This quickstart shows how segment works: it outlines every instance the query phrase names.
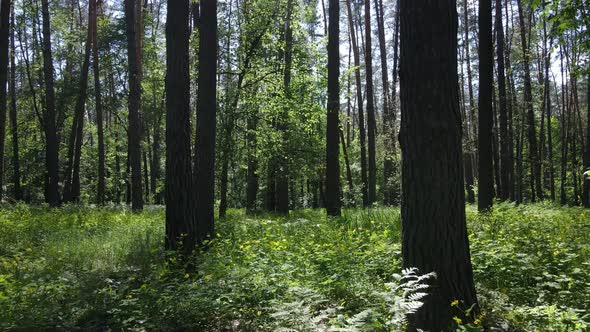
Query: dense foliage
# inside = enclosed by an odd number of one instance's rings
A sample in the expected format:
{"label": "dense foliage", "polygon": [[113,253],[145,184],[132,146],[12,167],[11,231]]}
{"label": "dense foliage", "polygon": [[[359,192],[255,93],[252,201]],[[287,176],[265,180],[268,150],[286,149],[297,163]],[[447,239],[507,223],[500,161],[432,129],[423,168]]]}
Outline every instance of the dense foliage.
{"label": "dense foliage", "polygon": [[[19,205],[3,209],[0,217],[0,330],[76,329],[175,330],[186,329],[214,331],[218,330],[377,331],[398,331],[404,322],[403,315],[419,305],[420,293],[424,291],[415,272],[401,272],[399,211],[395,209],[345,210],[342,218],[328,219],[318,210],[297,210],[288,219],[271,215],[245,216],[241,210],[230,210],[228,218],[219,222],[219,237],[212,243],[209,251],[184,263],[176,256],[163,252],[163,210],[151,207],[138,216],[118,208],[90,209],[71,206],[56,210]],[[586,240],[590,235],[590,213],[578,208],[557,208],[551,205],[516,206],[504,204],[488,215],[480,215],[468,207],[468,222],[475,276],[483,312],[476,320],[477,326],[456,325],[457,329],[477,330],[487,326],[514,331],[585,331],[590,327],[590,247]],[[458,301],[448,306],[463,306]]]}

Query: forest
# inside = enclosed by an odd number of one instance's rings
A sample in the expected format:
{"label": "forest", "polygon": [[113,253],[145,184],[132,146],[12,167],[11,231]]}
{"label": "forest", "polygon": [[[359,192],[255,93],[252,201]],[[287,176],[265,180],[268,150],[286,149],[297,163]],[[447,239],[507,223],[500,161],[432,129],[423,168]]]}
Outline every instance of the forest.
{"label": "forest", "polygon": [[590,0],[0,0],[0,331],[527,331],[590,332]]}

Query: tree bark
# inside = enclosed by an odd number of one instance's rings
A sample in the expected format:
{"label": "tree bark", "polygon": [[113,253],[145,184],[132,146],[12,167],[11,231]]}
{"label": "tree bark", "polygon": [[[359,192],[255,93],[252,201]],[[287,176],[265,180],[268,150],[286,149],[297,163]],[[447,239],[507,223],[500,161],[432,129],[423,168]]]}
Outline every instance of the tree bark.
{"label": "tree bark", "polygon": [[457,14],[455,1],[403,0],[401,4],[401,46],[400,73],[402,118],[400,136],[402,151],[402,251],[404,267],[416,267],[423,273],[434,271],[437,275],[421,308],[409,318],[411,332],[420,329],[434,331],[448,330],[455,316],[467,321],[473,319],[449,304],[456,299],[461,300],[461,306],[468,308],[474,305],[474,311],[478,311],[471,264],[465,217],[465,192],[463,186],[461,118],[459,104],[457,65]]}
{"label": "tree bark", "polygon": [[586,134],[585,141],[586,139],[584,154],[584,176],[583,199],[583,206],[586,208],[590,208],[590,146],[590,72],[588,75],[588,81],[587,104],[588,108],[587,117],[587,121]]}
{"label": "tree bark", "polygon": [[196,189],[197,197],[196,201],[197,209],[197,231],[199,243],[214,236],[214,196],[215,174],[215,141],[216,135],[217,73],[217,0],[202,0],[200,14],[201,25],[199,37],[199,76],[198,80],[199,88],[197,105],[198,103],[197,124],[196,179],[197,185]]}
{"label": "tree bark", "polygon": [[10,15],[11,9],[11,0],[2,0],[0,3],[0,203],[3,197],[4,175],[4,158],[6,131],[7,109],[7,88],[8,74],[9,52]]}
{"label": "tree bark", "polygon": [[141,85],[142,73],[141,64],[142,48],[141,50],[142,27],[142,16],[141,18],[142,6],[140,0],[124,0],[127,38],[129,77],[128,119],[129,123],[128,138],[128,155],[131,173],[131,203],[133,212],[141,212],[143,209],[143,196],[141,164],[141,117],[140,113],[141,105],[141,96],[142,92]]}
{"label": "tree bark", "polygon": [[247,135],[246,133],[248,156],[247,183],[246,196],[246,212],[249,214],[253,214],[256,210],[257,196],[259,183],[257,149],[257,140],[256,133],[258,122],[258,108],[256,108],[256,112],[254,114],[250,114],[247,120]]}
{"label": "tree bark", "polygon": [[479,4],[479,87],[479,134],[478,132],[479,180],[478,211],[488,211],[493,205],[494,192],[493,173],[493,107],[492,103],[493,77],[493,50],[491,0],[481,0]]}
{"label": "tree bark", "polygon": [[196,211],[194,204],[194,183],[192,175],[190,108],[189,43],[189,0],[167,0],[166,48],[166,133],[166,248],[172,250],[181,250],[186,254],[190,254],[200,239],[198,231]]}
{"label": "tree bark", "polygon": [[508,128],[508,113],[507,108],[506,85],[505,66],[504,43],[504,32],[502,18],[502,0],[496,0],[496,20],[495,24],[496,36],[497,69],[498,83],[499,109],[500,150],[500,168],[501,188],[499,188],[499,195],[502,200],[508,200],[510,196],[510,164]]}
{"label": "tree bark", "polygon": [[371,21],[370,0],[366,0],[364,8],[365,10],[365,15],[364,19],[366,36],[365,41],[365,65],[366,87],[367,126],[368,138],[368,184],[369,206],[376,202],[376,123],[374,105],[373,69],[372,62],[372,50]]}
{"label": "tree bark", "polygon": [[340,179],[340,154],[339,141],[340,123],[339,119],[340,107],[340,88],[339,79],[340,75],[339,24],[340,5],[338,0],[329,0],[329,7],[328,50],[328,91],[327,114],[326,147],[326,211],[328,216],[341,216]]}
{"label": "tree bark", "polygon": [[[556,198],[555,181],[555,170],[553,158],[553,138],[551,121],[552,123],[552,107],[551,96],[550,77],[549,77],[551,62],[551,55],[547,43],[547,39],[548,39],[546,23],[547,19],[543,17],[543,22],[544,54],[544,69],[545,73],[544,78],[544,93],[547,123],[548,164],[549,172],[549,177],[550,197],[553,202]],[[541,132],[546,129],[541,128]]]}
{"label": "tree bark", "polygon": [[59,144],[57,136],[56,123],[53,59],[51,47],[51,33],[49,7],[49,0],[42,0],[42,15],[43,21],[42,25],[43,35],[43,68],[45,87],[45,101],[44,126],[46,141],[46,156],[47,184],[46,199],[50,206],[55,207],[60,206],[59,183]]}

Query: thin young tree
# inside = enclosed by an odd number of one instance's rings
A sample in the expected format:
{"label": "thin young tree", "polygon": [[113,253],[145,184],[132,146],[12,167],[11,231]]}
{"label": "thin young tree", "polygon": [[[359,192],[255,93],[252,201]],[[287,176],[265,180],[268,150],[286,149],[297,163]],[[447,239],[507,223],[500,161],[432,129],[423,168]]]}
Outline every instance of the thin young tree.
{"label": "thin young tree", "polygon": [[400,9],[401,29],[401,54],[400,63],[401,107],[402,115],[400,137],[402,152],[402,254],[404,267],[415,267],[424,273],[434,271],[437,275],[422,306],[416,314],[410,316],[410,330],[414,331],[418,329],[433,331],[447,330],[455,316],[469,322],[465,314],[449,304],[456,299],[461,300],[466,308],[473,306],[477,312],[477,301],[473,279],[466,225],[461,143],[462,139],[457,67],[457,20],[456,1],[402,0]]}
{"label": "thin young tree", "polygon": [[11,1],[9,0],[2,0],[0,3],[0,201],[2,201],[3,196],[4,174],[4,156],[6,132],[7,108],[7,86],[8,74],[9,52],[9,40]]}
{"label": "thin young tree", "polygon": [[18,201],[22,199],[21,180],[20,168],[19,147],[17,112],[16,85],[15,41],[14,35],[15,27],[15,22],[14,5],[11,8],[11,24],[12,28],[10,31],[10,43],[11,47],[10,58],[10,82],[9,86],[10,102],[10,119],[12,138],[12,155],[13,177],[13,195],[15,200]]}
{"label": "thin young tree", "polygon": [[217,55],[218,51],[217,38],[217,0],[202,0],[200,9],[199,52],[199,66],[197,112],[196,157],[196,180],[197,232],[197,239],[199,243],[206,239],[214,237],[214,207],[215,151],[217,99]]}
{"label": "thin young tree", "polygon": [[590,71],[588,77],[587,105],[588,109],[587,114],[587,122],[585,142],[584,159],[584,176],[583,199],[583,206],[586,208],[590,208]]}
{"label": "thin young tree", "polygon": [[340,179],[340,169],[339,158],[340,154],[339,141],[339,137],[340,89],[339,81],[340,71],[339,28],[339,19],[340,7],[339,0],[329,0],[329,7],[328,49],[328,93],[327,116],[326,147],[326,211],[329,216],[341,216]]}
{"label": "thin young tree", "polygon": [[57,133],[54,82],[54,75],[53,58],[51,44],[51,29],[49,7],[49,0],[42,0],[42,11],[43,59],[43,68],[45,88],[45,109],[43,121],[46,141],[45,157],[46,161],[47,180],[46,199],[50,206],[55,207],[60,206],[59,181],[59,143]]}
{"label": "thin young tree", "polygon": [[105,153],[103,110],[103,106],[101,93],[100,68],[99,63],[97,21],[98,15],[97,0],[90,0],[90,6],[93,6],[92,15],[90,20],[92,35],[92,53],[93,61],[94,87],[97,128],[98,150],[98,174],[97,203],[100,205],[104,204],[105,200],[105,189],[106,185],[105,180],[106,173],[105,168],[105,162],[106,158]]}
{"label": "thin young tree", "polygon": [[495,19],[497,66],[499,109],[500,144],[500,158],[501,188],[499,188],[499,192],[501,200],[508,200],[510,196],[511,180],[512,182],[510,171],[511,167],[510,162],[510,147],[508,133],[508,122],[507,99],[506,86],[505,65],[504,42],[504,32],[502,18],[502,0],[496,0],[496,15]]}
{"label": "thin young tree", "polygon": [[128,129],[128,154],[129,166],[131,173],[131,203],[133,211],[138,212],[143,211],[143,194],[141,164],[141,118],[140,114],[142,89],[141,88],[142,69],[141,68],[142,45],[141,41],[142,35],[142,1],[138,0],[124,0],[127,40],[129,80],[128,115],[129,128]]}
{"label": "thin young tree", "polygon": [[374,105],[373,69],[372,60],[372,41],[371,30],[372,32],[371,19],[370,0],[366,0],[364,8],[365,12],[364,22],[365,24],[365,65],[366,87],[367,130],[368,144],[368,193],[369,205],[370,205],[376,202],[376,121]]}

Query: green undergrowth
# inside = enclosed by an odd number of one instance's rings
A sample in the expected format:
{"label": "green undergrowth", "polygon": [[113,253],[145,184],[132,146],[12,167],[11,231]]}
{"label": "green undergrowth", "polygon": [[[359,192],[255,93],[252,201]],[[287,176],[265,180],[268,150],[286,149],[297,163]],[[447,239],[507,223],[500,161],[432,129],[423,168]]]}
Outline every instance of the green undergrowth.
{"label": "green undergrowth", "polygon": [[[403,328],[405,314],[418,308],[426,278],[411,270],[401,271],[400,218],[398,209],[347,210],[341,219],[326,218],[322,210],[297,210],[287,218],[270,215],[246,216],[242,210],[231,210],[227,218],[216,223],[217,238],[210,244],[209,249],[189,262],[195,272],[186,272],[186,261],[163,251],[164,210],[153,206],[139,215],[117,208],[64,207],[58,210],[18,205],[0,210],[0,330],[106,330],[283,331],[397,331]],[[456,325],[457,330],[481,330],[485,326],[512,331],[588,331],[590,322],[590,213],[578,208],[565,208],[548,205],[514,206],[501,203],[491,215],[478,215],[472,207],[467,207],[474,272],[483,313],[475,325]]]}

